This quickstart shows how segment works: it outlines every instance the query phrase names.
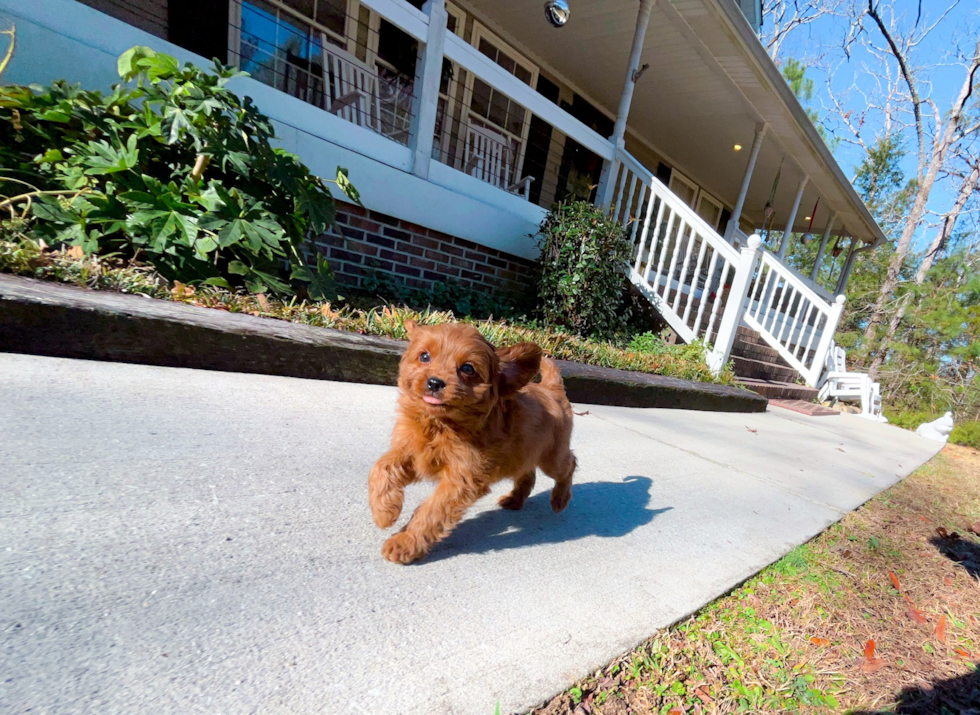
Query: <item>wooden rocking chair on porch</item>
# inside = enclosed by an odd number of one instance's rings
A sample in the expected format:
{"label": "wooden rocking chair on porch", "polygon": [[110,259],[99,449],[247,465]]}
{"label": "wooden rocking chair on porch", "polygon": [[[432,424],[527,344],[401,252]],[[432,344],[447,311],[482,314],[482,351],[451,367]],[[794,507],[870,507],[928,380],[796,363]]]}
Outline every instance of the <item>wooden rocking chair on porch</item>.
{"label": "wooden rocking chair on porch", "polygon": [[530,185],[535,179],[529,175],[515,181],[511,180],[518,173],[515,154],[509,144],[509,139],[504,135],[491,129],[468,122],[466,127],[463,163],[465,173],[529,200]]}

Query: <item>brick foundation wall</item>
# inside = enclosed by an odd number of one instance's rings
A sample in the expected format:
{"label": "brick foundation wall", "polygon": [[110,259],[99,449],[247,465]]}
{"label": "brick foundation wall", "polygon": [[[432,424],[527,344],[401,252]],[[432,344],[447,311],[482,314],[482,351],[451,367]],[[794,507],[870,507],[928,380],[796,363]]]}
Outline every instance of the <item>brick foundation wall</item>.
{"label": "brick foundation wall", "polygon": [[331,230],[314,241],[316,248],[329,262],[339,284],[355,288],[362,287],[365,277],[371,275],[386,275],[411,288],[429,290],[437,282],[452,281],[473,289],[487,291],[500,297],[520,298],[533,288],[537,264],[525,259],[350,204],[338,204],[337,222],[341,227],[343,236]]}

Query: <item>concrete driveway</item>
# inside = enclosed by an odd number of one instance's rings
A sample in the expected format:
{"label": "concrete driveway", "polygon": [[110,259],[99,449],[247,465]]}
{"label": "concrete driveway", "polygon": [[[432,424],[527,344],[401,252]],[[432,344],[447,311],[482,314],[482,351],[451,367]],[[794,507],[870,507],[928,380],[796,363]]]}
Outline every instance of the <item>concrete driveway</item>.
{"label": "concrete driveway", "polygon": [[[780,410],[751,415],[579,406],[573,443],[580,462],[571,506],[558,516],[548,509],[545,477],[522,512],[504,512],[487,497],[426,561],[405,568],[380,558],[384,534],[373,525],[366,503],[366,474],[386,446],[396,396],[392,388],[270,377],[0,354],[0,611],[3,631],[0,711],[64,713],[454,713],[478,715],[525,710],[737,584],[930,459],[938,446],[908,432],[849,416],[811,418]],[[403,521],[430,489],[411,489]]]}

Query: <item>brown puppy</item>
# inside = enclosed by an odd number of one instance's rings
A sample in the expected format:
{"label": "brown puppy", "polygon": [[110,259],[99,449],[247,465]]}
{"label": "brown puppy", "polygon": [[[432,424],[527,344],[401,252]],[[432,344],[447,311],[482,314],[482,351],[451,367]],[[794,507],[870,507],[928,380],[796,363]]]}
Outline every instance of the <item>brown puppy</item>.
{"label": "brown puppy", "polygon": [[[508,477],[514,480],[514,489],[498,501],[503,508],[520,510],[534,486],[536,466],[556,481],[549,500],[556,513],[569,503],[576,460],[570,449],[572,413],[557,366],[532,342],[495,350],[472,326],[452,324],[424,327],[406,321],[410,342],[401,360],[399,375],[399,412],[389,451],[376,462],[369,477],[369,496],[374,522],[383,529],[392,526],[401,514],[405,486],[425,478],[439,481],[434,494],[418,507],[408,525],[385,542],[381,554],[390,561],[405,564],[425,556],[434,543],[446,537],[476,500],[487,494],[494,483]],[[539,372],[543,375],[541,383],[530,383]]]}

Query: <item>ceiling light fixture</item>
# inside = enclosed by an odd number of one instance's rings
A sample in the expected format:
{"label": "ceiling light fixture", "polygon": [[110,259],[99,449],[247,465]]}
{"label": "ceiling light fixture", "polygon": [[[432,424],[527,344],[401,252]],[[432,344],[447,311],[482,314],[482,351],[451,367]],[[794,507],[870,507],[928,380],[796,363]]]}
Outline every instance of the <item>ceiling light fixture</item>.
{"label": "ceiling light fixture", "polygon": [[742,147],[743,146],[739,144],[735,144],[734,147],[733,146],[735,152],[741,151]]}
{"label": "ceiling light fixture", "polygon": [[551,25],[557,28],[564,26],[568,21],[570,13],[570,9],[567,0],[547,0],[544,5],[544,10],[546,18]]}

